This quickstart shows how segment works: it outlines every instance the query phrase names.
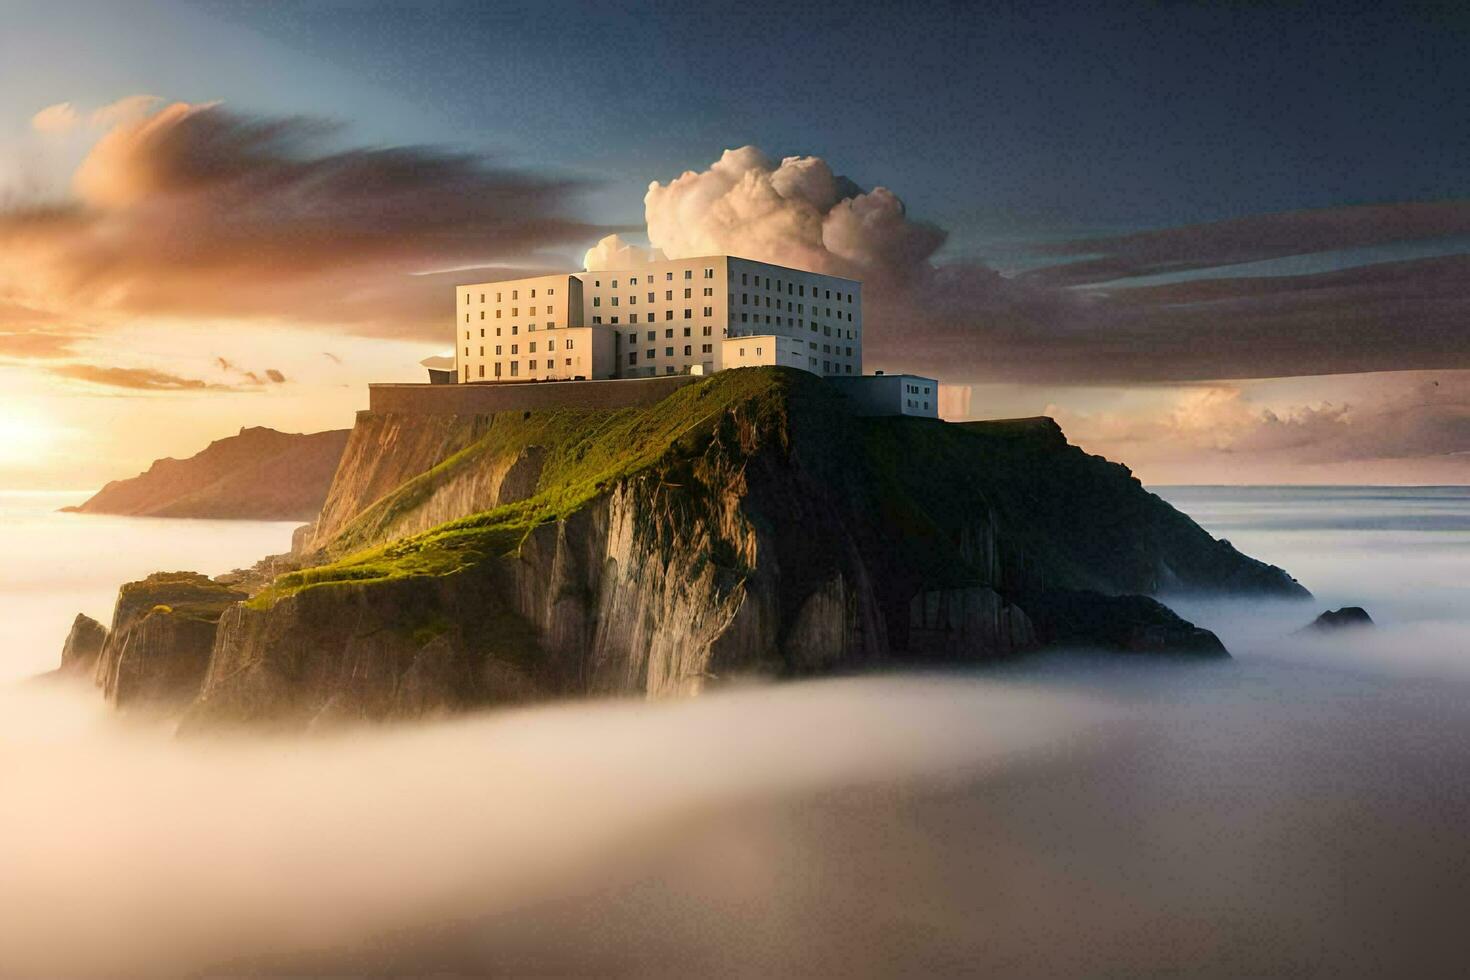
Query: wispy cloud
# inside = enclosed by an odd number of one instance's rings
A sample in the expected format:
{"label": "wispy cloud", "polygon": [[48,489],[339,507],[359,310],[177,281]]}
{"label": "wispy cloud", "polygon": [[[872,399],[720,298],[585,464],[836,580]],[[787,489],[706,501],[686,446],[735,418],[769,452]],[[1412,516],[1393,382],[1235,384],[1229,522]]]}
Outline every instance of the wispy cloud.
{"label": "wispy cloud", "polygon": [[54,375],[103,387],[143,391],[238,391],[242,386],[207,382],[201,379],[185,377],[157,369],[105,366],[81,363],[69,363],[47,367],[47,371]]}
{"label": "wispy cloud", "polygon": [[[129,313],[274,319],[278,321],[341,324],[358,331],[443,333],[429,312],[441,305],[448,277],[410,275],[415,271],[520,262],[544,249],[587,241],[599,230],[567,216],[568,206],[584,185],[572,179],[532,174],[497,165],[481,156],[421,146],[340,149],[341,127],[319,119],[246,115],[215,105],[174,104],[155,108],[148,100],[125,101],[103,111],[102,123],[111,125],[78,168],[69,201],[16,203],[0,211],[0,247],[7,255],[0,290],[56,307]],[[45,109],[54,125],[76,121],[77,110]]]}

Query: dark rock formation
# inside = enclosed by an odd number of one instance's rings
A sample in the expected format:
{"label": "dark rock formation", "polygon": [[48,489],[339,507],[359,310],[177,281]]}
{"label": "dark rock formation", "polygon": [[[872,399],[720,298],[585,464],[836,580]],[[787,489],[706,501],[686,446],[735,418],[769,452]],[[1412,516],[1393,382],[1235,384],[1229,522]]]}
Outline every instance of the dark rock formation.
{"label": "dark rock formation", "polygon": [[857,419],[817,377],[776,369],[727,372],[684,388],[655,407],[607,412],[508,413],[491,417],[400,418],[361,414],[310,548],[322,564],[285,575],[252,600],[224,611],[207,674],[187,720],[191,727],[226,721],[307,725],[331,719],[384,719],[538,698],[600,694],[678,695],[744,676],[793,677],[880,664],[941,660],[971,662],[1013,655],[1046,643],[1221,656],[1220,642],[1141,594],[1163,589],[1307,596],[1286,573],[1242,555],[1145,490],[1127,469],[1071,447],[1050,419],[957,425],[907,418]]}
{"label": "dark rock formation", "polygon": [[188,460],[160,459],[139,476],[110,483],[84,503],[68,511],[136,516],[278,520],[312,520],[320,511],[347,440],[347,429],[307,434],[290,434],[259,427],[242,429],[238,434],[215,442]]}
{"label": "dark rock formation", "polygon": [[1338,630],[1371,627],[1375,625],[1367,611],[1360,607],[1351,606],[1323,612],[1311,623],[1296,632],[1300,633],[1317,632],[1333,632]]}
{"label": "dark rock formation", "polygon": [[186,705],[196,697],[209,664],[219,618],[227,608],[246,598],[246,594],[219,584],[196,572],[154,573],[142,581],[128,583],[120,590],[112,626],[98,655],[94,677],[107,699],[118,706],[147,705],[165,707]]}
{"label": "dark rock formation", "polygon": [[78,614],[74,620],[63,646],[59,671],[62,675],[78,677],[90,677],[95,674],[97,663],[108,635],[108,629],[95,620],[83,614]]}
{"label": "dark rock formation", "polygon": [[1222,657],[1229,656],[1226,649],[1212,631],[1196,627],[1150,597],[1138,595],[1109,596],[1089,591],[1053,589],[1028,594],[1024,602],[1042,640],[1052,646],[1108,649],[1131,653],[1162,653]]}

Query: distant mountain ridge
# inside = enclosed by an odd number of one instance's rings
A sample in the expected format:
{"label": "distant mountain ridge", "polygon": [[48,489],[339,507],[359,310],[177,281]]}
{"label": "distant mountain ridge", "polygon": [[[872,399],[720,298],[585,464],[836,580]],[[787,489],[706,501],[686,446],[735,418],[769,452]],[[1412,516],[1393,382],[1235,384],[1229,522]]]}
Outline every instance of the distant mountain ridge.
{"label": "distant mountain ridge", "polygon": [[131,478],[110,482],[83,504],[65,510],[82,513],[156,517],[311,521],[322,508],[350,430],[332,430],[308,434],[285,433],[266,427],[248,427],[235,435],[214,441],[202,451],[186,459],[163,458],[155,461],[146,472]]}

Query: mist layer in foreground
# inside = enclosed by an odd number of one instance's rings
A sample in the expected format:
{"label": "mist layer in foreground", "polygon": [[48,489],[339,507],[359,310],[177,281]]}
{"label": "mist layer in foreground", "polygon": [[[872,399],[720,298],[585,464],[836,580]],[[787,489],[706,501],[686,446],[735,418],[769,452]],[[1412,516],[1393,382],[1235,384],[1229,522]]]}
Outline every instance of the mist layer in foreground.
{"label": "mist layer in foreground", "polygon": [[[125,722],[89,696],[34,682],[0,687],[0,975],[223,973],[876,973],[1123,974],[1442,973],[1453,962],[1470,887],[1463,828],[1470,825],[1470,609],[1465,495],[1441,507],[1449,526],[1409,527],[1392,515],[1425,511],[1402,491],[1341,506],[1318,491],[1198,493],[1181,507],[1264,558],[1294,569],[1320,596],[1318,605],[1214,602],[1189,611],[1228,640],[1236,660],[1208,665],[1049,657],[982,672],[885,677],[756,688],[670,704],[595,702],[313,739],[174,740],[166,730]],[[0,596],[15,615],[40,617],[12,635],[55,633],[55,643],[25,660],[54,664],[67,568],[91,582],[92,565],[58,558],[53,535],[44,587]],[[1323,642],[1291,635],[1325,604],[1366,605],[1380,628]],[[180,567],[207,567],[208,545],[183,521],[149,525]]]}
{"label": "mist layer in foreground", "polygon": [[339,972],[848,973],[985,969],[1009,973],[1377,971],[1445,963],[1470,886],[1462,833],[1470,817],[1470,704],[1465,687],[1268,664],[1151,667],[1050,658],[1017,673],[828,681],[732,692],[683,703],[578,705],[314,740],[174,742],[161,731],[127,727],[51,687],[10,691],[3,706],[6,806],[1,814],[0,974]]}

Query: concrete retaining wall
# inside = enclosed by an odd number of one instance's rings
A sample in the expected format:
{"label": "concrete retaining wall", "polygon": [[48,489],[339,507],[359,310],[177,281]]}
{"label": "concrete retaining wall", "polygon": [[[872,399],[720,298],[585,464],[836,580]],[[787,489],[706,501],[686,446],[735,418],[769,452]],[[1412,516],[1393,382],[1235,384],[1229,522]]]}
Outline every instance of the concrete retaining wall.
{"label": "concrete retaining wall", "polygon": [[701,379],[697,376],[674,375],[655,378],[575,382],[452,384],[369,384],[370,411],[377,413],[456,415],[490,414],[495,412],[561,408],[610,409],[649,405],[661,400],[682,386]]}

